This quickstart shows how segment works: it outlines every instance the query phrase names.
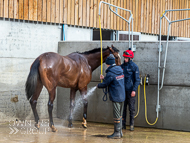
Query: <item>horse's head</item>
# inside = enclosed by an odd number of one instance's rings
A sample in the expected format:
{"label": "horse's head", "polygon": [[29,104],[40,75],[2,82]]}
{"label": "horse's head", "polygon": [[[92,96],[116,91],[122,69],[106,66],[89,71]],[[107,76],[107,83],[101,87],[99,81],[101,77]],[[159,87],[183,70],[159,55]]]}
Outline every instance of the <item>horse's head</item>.
{"label": "horse's head", "polygon": [[115,47],[112,45],[110,46],[112,47],[108,47],[112,54],[114,55],[115,59],[116,65],[121,65],[121,58],[119,54],[119,50]]}

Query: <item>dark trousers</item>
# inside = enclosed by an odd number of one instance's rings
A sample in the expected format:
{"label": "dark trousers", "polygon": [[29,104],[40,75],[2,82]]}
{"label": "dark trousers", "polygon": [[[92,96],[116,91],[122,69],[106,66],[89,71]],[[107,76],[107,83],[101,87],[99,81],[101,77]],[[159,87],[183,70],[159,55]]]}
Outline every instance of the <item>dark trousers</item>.
{"label": "dark trousers", "polygon": [[126,98],[124,103],[123,116],[123,122],[122,120],[123,125],[126,125],[126,121],[127,109],[127,104],[129,106],[130,120],[130,125],[134,125],[134,121],[135,107],[135,97],[131,97],[131,91],[126,91]]}
{"label": "dark trousers", "polygon": [[122,117],[123,111],[124,102],[112,102],[113,106],[113,116],[114,120],[118,120]]}

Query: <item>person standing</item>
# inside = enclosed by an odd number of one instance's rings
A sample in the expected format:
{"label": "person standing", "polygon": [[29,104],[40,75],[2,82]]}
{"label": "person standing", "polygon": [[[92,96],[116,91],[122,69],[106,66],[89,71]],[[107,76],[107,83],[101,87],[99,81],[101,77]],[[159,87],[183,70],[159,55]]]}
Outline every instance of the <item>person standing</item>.
{"label": "person standing", "polygon": [[139,83],[140,84],[139,70],[138,66],[131,60],[134,58],[134,54],[131,50],[127,50],[123,52],[124,62],[121,66],[121,67],[123,70],[124,76],[125,76],[124,80],[125,84],[125,88],[126,98],[124,102],[123,119],[122,125],[122,129],[126,129],[126,115],[127,105],[129,106],[130,118],[130,131],[133,131],[134,129],[134,122],[135,104],[135,99],[136,91],[138,87]]}
{"label": "person standing", "polygon": [[103,75],[100,75],[100,79],[102,80],[103,78],[103,82],[98,84],[97,87],[100,88],[108,88],[109,97],[112,102],[113,108],[114,127],[114,132],[112,135],[106,136],[109,138],[120,138],[123,136],[122,131],[122,121],[123,107],[125,99],[125,95],[124,80],[124,76],[122,68],[120,66],[116,66],[114,57],[112,54],[105,60],[107,67],[106,74],[105,78]]}

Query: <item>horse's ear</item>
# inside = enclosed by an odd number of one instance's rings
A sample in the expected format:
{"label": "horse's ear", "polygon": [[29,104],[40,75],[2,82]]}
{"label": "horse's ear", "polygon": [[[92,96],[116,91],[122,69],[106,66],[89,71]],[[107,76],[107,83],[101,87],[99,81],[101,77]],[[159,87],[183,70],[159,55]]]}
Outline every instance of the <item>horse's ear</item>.
{"label": "horse's ear", "polygon": [[111,47],[113,48],[114,47],[112,43]]}
{"label": "horse's ear", "polygon": [[110,47],[108,47],[110,51],[114,52],[112,51],[114,50]]}

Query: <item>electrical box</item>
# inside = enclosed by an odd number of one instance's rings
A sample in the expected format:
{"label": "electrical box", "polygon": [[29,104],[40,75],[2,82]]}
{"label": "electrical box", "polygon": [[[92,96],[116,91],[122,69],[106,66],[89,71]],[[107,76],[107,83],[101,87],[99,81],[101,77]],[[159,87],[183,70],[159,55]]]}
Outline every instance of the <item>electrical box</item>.
{"label": "electrical box", "polygon": [[131,49],[133,52],[136,51],[136,45],[133,45],[133,48]]}

